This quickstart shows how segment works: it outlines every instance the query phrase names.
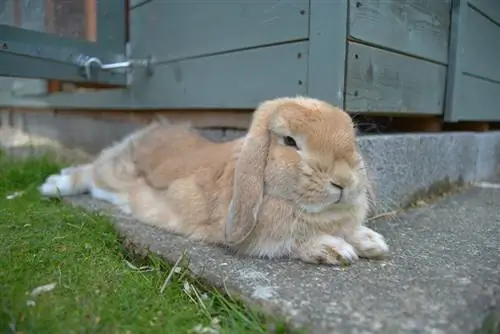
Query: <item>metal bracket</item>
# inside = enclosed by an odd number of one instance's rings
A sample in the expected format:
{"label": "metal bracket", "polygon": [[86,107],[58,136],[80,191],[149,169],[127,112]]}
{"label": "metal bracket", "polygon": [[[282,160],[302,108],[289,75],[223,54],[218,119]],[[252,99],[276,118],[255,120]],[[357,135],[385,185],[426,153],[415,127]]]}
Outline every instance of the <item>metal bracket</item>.
{"label": "metal bracket", "polygon": [[76,60],[77,64],[82,69],[82,74],[87,80],[91,80],[92,74],[96,71],[118,71],[124,69],[130,71],[136,67],[144,68],[148,76],[153,76],[153,68],[154,62],[151,56],[145,59],[129,59],[129,60],[112,63],[103,63],[99,58],[90,56],[83,55],[79,55]]}

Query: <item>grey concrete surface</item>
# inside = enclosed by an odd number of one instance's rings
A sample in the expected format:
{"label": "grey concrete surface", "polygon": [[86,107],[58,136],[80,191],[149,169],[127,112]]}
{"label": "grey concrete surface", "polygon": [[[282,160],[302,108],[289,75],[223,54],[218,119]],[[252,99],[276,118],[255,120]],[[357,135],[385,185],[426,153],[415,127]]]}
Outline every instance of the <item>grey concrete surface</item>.
{"label": "grey concrete surface", "polygon": [[380,212],[389,211],[395,208],[404,207],[423,195],[427,196],[430,189],[446,190],[450,185],[471,182],[493,177],[500,172],[500,131],[487,133],[455,132],[428,134],[423,133],[390,135],[362,136],[358,140],[377,185],[378,206],[375,211]]}
{"label": "grey concrete surface", "polygon": [[[500,185],[495,188],[471,187],[428,206],[410,211],[393,219],[376,221],[369,225],[386,237],[392,250],[391,258],[384,261],[360,261],[347,268],[311,265],[285,259],[272,261],[252,258],[238,258],[221,248],[190,242],[179,236],[174,236],[121,215],[115,215],[118,230],[137,246],[146,247],[173,263],[185,249],[190,260],[190,270],[220,288],[225,283],[231,291],[259,304],[267,310],[290,318],[294,324],[310,327],[310,333],[470,333],[481,325],[484,318],[500,301]],[[111,207],[84,197],[73,197],[71,203],[94,210],[114,212]]]}

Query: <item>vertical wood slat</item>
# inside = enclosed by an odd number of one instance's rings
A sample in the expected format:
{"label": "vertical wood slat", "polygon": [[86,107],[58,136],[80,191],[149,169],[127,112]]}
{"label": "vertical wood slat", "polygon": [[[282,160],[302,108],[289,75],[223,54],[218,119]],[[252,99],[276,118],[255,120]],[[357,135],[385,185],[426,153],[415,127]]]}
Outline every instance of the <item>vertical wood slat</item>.
{"label": "vertical wood slat", "polygon": [[[55,33],[56,29],[55,5],[54,0],[45,0],[44,5],[44,19],[45,31],[48,33]],[[47,93],[51,93],[60,92],[62,88],[61,82],[57,80],[47,80]]]}
{"label": "vertical wood slat", "polygon": [[125,0],[125,38],[126,42],[129,42],[130,40],[130,11],[132,10],[130,6],[130,1],[132,0]]}
{"label": "vertical wood slat", "polygon": [[13,0],[14,4],[13,13],[13,21],[14,25],[18,27],[22,27],[22,5],[21,1],[23,0]]}
{"label": "vertical wood slat", "polygon": [[310,0],[310,10],[309,45],[308,81],[307,92],[309,96],[325,100],[341,108],[345,108],[345,66],[347,42],[348,0],[332,0],[328,1],[320,0]]}
{"label": "vertical wood slat", "polygon": [[54,0],[45,0],[44,7],[44,19],[45,31],[48,33],[55,33],[56,31],[56,24],[55,9],[55,5]]}
{"label": "vertical wood slat", "polygon": [[86,40],[94,42],[98,41],[97,40],[97,24],[100,24],[97,21],[97,7],[96,0],[85,0],[85,36]]}
{"label": "vertical wood slat", "polygon": [[452,111],[457,108],[455,95],[460,90],[461,76],[460,70],[463,66],[461,63],[463,58],[458,54],[461,52],[458,47],[460,41],[459,39],[463,34],[466,13],[465,8],[460,8],[467,6],[466,0],[453,0],[452,3],[450,28],[449,51],[447,78],[445,97],[444,118],[445,122],[452,122],[456,121]]}
{"label": "vertical wood slat", "polygon": [[[48,33],[55,33],[56,29],[55,0],[45,0],[44,5],[44,19],[45,31]],[[48,79],[47,82],[47,93],[49,94],[58,92],[62,91],[62,83],[57,80],[52,80]]]}
{"label": "vertical wood slat", "polygon": [[[495,121],[500,119],[500,113],[497,107],[500,103],[500,84],[498,80],[498,54],[500,54],[500,48],[496,41],[500,32],[500,28],[489,16],[497,14],[498,10],[492,10],[496,8],[500,10],[500,6],[492,7],[491,13],[482,13],[470,3],[479,3],[479,1],[463,0],[453,0],[451,25],[449,61],[447,81],[444,118],[446,122],[471,121]],[[480,3],[495,4],[495,0],[486,0]],[[485,44],[485,40],[491,42]]]}

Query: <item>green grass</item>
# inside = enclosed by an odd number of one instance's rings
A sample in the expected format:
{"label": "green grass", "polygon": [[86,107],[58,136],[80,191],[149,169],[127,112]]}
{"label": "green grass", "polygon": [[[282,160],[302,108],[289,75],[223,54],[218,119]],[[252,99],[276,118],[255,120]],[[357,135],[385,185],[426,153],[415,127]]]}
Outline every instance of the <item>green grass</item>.
{"label": "green grass", "polygon": [[[0,162],[0,332],[6,333],[197,333],[193,329],[204,327],[218,329],[202,333],[266,333],[273,327],[276,333],[287,331],[282,323],[269,318],[265,319],[240,303],[209,288],[205,290],[184,271],[176,272],[164,291],[160,294],[160,289],[172,268],[150,255],[140,259],[131,255],[115,231],[110,221],[105,216],[80,210],[55,200],[41,199],[36,189],[46,176],[60,168],[46,159],[33,159],[15,162],[2,155]],[[54,289],[35,296],[30,295],[35,287],[53,283],[57,284]],[[19,191],[24,192],[20,196],[10,199],[5,197]],[[192,287],[190,294],[184,291],[187,284]]]}

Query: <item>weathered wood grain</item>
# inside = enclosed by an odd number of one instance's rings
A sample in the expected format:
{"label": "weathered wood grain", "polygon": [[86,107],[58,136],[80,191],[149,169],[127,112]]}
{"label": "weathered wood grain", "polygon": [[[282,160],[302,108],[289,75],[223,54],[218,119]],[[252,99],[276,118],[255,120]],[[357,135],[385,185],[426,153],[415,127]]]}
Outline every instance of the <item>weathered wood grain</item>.
{"label": "weathered wood grain", "polygon": [[369,43],[436,61],[445,64],[447,63],[451,0],[350,0],[349,31],[352,39]]}
{"label": "weathered wood grain", "polygon": [[308,42],[299,42],[234,52],[156,65],[153,77],[145,77],[144,71],[136,68],[131,85],[124,89],[109,89],[75,94],[70,92],[57,94],[39,98],[38,97],[18,99],[0,96],[0,104],[34,107],[49,107],[58,108],[142,110],[147,109],[178,109],[191,108],[195,109],[208,108],[216,109],[223,108],[236,109],[254,108],[264,100],[281,96],[306,94],[308,55]]}
{"label": "weathered wood grain", "polygon": [[500,1],[496,0],[469,0],[468,3],[478,9],[498,24],[500,24]]}
{"label": "weathered wood grain", "polygon": [[[463,57],[461,72],[469,73],[500,82],[500,25],[494,23],[485,17],[481,13],[470,7],[465,10],[467,10],[466,20],[458,24],[465,24],[466,26],[460,39],[461,47],[459,51]],[[500,5],[498,8],[500,14]]]}
{"label": "weathered wood grain", "polygon": [[310,7],[310,25],[309,48],[308,83],[307,92],[309,96],[322,99],[340,107],[344,107],[345,68],[347,28],[346,23],[348,10],[346,1],[331,1],[311,0]]}
{"label": "weathered wood grain", "polygon": [[462,74],[459,79],[460,81],[460,90],[455,92],[457,101],[452,112],[451,121],[479,121],[496,121],[500,120],[500,84]]}
{"label": "weathered wood grain", "polygon": [[[472,1],[468,0],[457,0],[453,2],[449,70],[446,91],[446,101],[444,118],[447,122],[468,121],[495,121],[500,119],[500,26],[491,19],[492,15],[500,14],[500,6],[489,1],[483,0]],[[477,9],[484,11],[480,13]]]}
{"label": "weathered wood grain", "polygon": [[147,2],[152,1],[153,0],[130,0],[129,5],[130,8],[132,8],[136,7],[140,5],[142,5]]}
{"label": "weathered wood grain", "polygon": [[308,38],[309,10],[309,0],[292,0],[282,1],[278,0],[258,1],[249,0],[227,1],[219,0],[205,1],[153,0],[132,10],[131,15],[131,30],[132,52],[135,57],[142,57],[153,54],[157,60],[161,62],[248,48]]}
{"label": "weathered wood grain", "polygon": [[446,73],[446,66],[404,56],[353,42],[348,42],[348,51],[346,86],[346,109],[351,112],[399,113],[437,115],[443,113],[443,107]]}

